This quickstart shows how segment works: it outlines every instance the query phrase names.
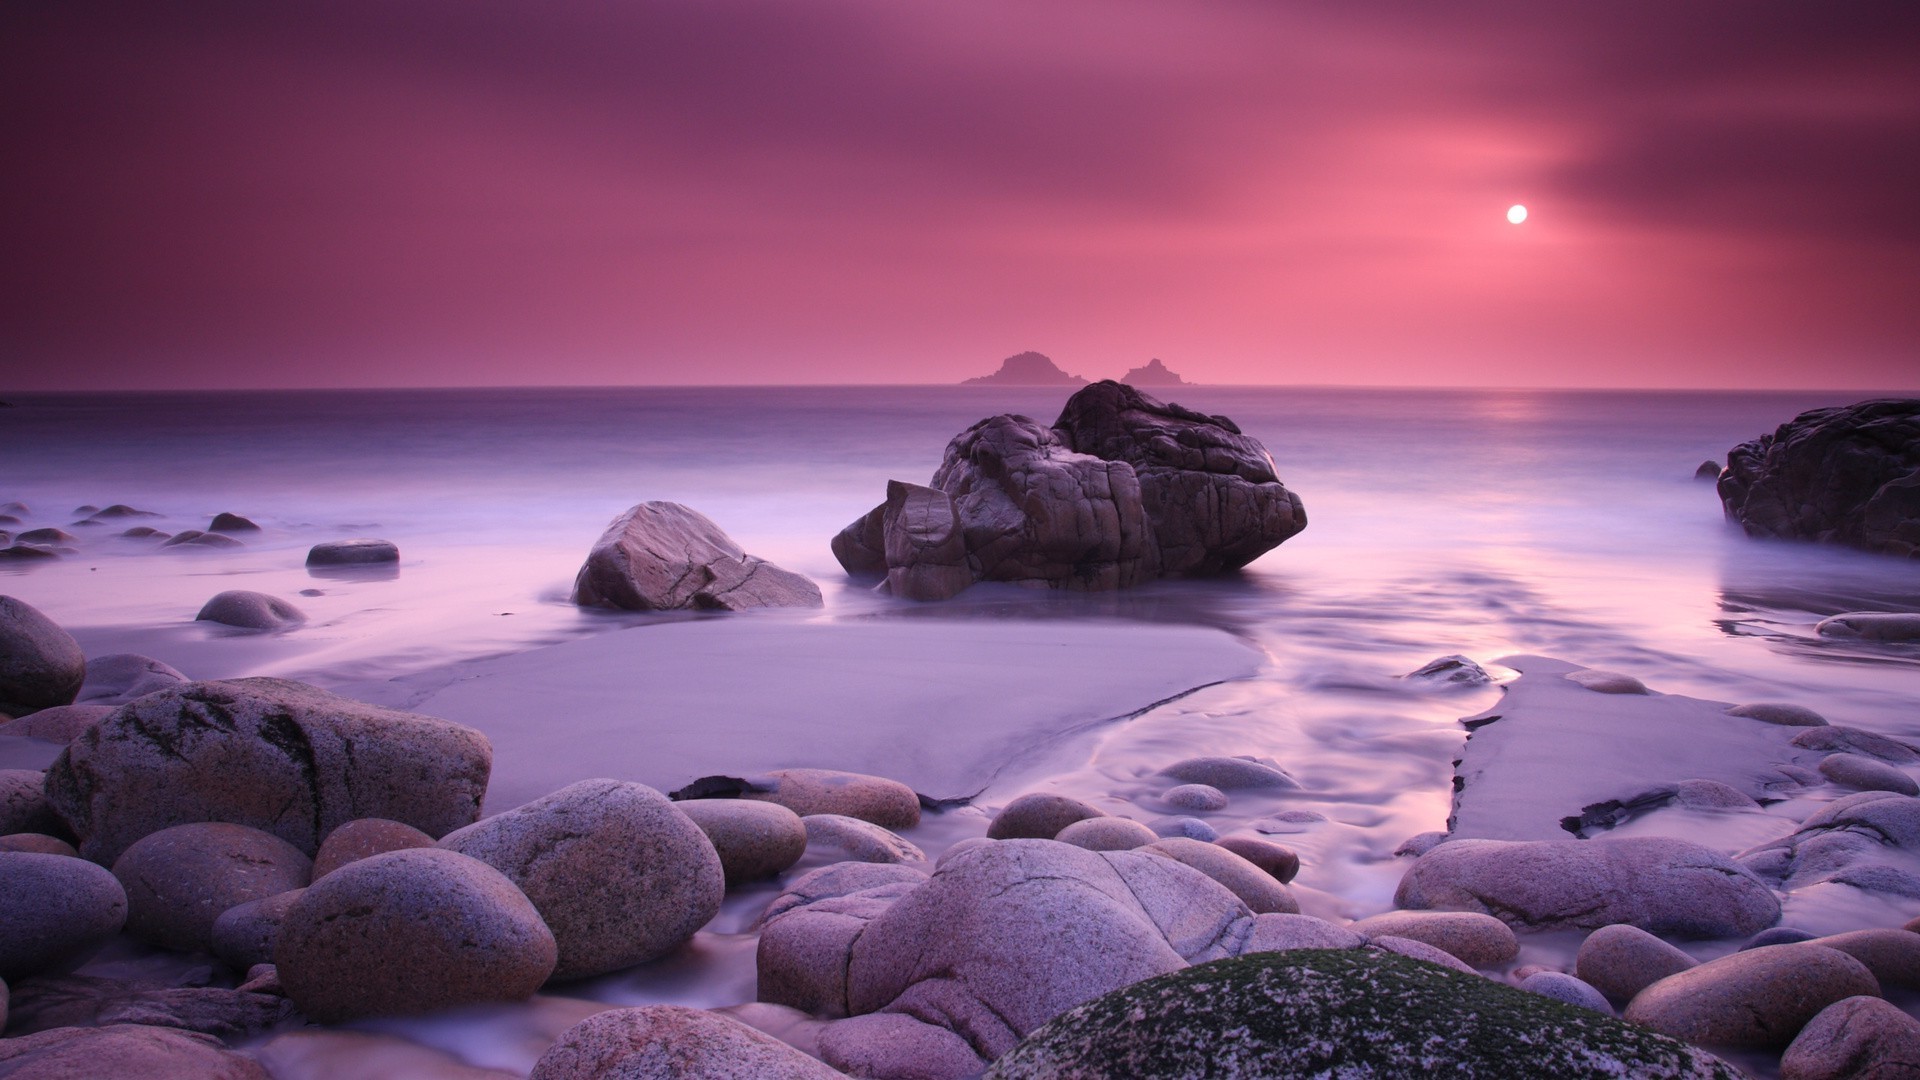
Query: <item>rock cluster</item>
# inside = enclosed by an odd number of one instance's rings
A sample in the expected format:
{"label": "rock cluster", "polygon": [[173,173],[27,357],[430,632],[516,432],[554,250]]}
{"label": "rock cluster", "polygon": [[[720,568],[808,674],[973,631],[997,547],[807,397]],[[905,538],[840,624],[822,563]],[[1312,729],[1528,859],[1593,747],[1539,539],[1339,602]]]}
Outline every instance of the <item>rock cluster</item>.
{"label": "rock cluster", "polygon": [[1304,507],[1279,481],[1266,449],[1227,420],[1160,402],[1127,385],[1106,380],[1075,393],[1052,428],[1013,413],[984,419],[951,440],[929,487],[890,481],[886,502],[844,529],[833,541],[834,555],[851,575],[884,575],[893,594],[912,599],[946,599],[980,580],[1088,590],[1128,587],[1164,577],[1202,576],[1238,569],[1306,527]]}
{"label": "rock cluster", "polygon": [[737,610],[759,607],[819,607],[824,602],[817,586],[808,579],[746,553],[709,518],[681,504],[657,501],[638,504],[615,519],[594,545],[576,578],[572,599],[579,605],[643,611],[684,609]]}
{"label": "rock cluster", "polygon": [[1805,412],[1767,435],[1733,448],[1716,486],[1727,516],[1751,536],[1818,541],[1908,557],[1920,556],[1920,399],[1885,399]]}

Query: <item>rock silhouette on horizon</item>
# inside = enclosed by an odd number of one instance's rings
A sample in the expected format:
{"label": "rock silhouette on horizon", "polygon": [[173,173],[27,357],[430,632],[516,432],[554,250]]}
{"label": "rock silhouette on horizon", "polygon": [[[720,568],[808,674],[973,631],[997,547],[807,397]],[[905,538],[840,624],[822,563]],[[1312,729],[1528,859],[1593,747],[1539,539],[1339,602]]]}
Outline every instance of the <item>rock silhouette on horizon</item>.
{"label": "rock silhouette on horizon", "polygon": [[962,385],[1003,385],[1088,386],[1088,379],[1064,372],[1049,357],[1034,351],[1027,351],[1006,358],[999,369],[992,374],[963,380]]}
{"label": "rock silhouette on horizon", "polygon": [[1191,386],[1195,385],[1166,367],[1160,359],[1154,358],[1145,365],[1129,370],[1119,381],[1136,387]]}
{"label": "rock silhouette on horizon", "polygon": [[1302,501],[1279,481],[1266,449],[1227,419],[1165,404],[1121,383],[1103,380],[1072,395],[1052,428],[1015,413],[988,417],[952,439],[929,486],[890,481],[886,501],[841,531],[831,546],[849,574],[886,575],[889,590],[905,599],[948,599],[981,579],[1086,591],[1129,587],[1164,577],[1204,576],[1236,570],[1306,527]]}

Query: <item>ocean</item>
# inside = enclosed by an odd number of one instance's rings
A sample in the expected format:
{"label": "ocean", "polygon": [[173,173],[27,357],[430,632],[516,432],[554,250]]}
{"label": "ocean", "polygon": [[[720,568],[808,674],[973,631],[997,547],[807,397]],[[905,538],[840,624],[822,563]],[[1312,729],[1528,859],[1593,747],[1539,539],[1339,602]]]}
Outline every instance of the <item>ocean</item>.
{"label": "ocean", "polygon": [[[1390,908],[1401,840],[1444,825],[1463,717],[1491,705],[1497,689],[1408,694],[1396,677],[1442,655],[1540,654],[1632,675],[1656,690],[1732,702],[1794,701],[1839,722],[1920,741],[1920,647],[1823,640],[1812,629],[1822,617],[1846,610],[1920,610],[1920,562],[1746,537],[1724,521],[1711,483],[1693,478],[1697,466],[1807,410],[1875,395],[1813,392],[1658,392],[1197,387],[1153,392],[1233,421],[1264,443],[1308,512],[1308,528],[1234,577],[1091,595],[982,585],[945,604],[898,602],[846,578],[827,549],[833,533],[882,500],[887,479],[927,482],[948,439],[984,416],[1009,411],[1051,421],[1067,389],[978,387],[749,387],[14,395],[0,414],[0,500],[27,503],[24,528],[57,524],[77,534],[74,555],[0,564],[0,591],[26,600],[69,629],[90,653],[142,652],[204,679],[270,673],[340,687],[525,649],[661,618],[576,610],[566,598],[586,549],[616,514],[641,500],[681,501],[713,518],[750,552],[814,578],[826,594],[822,619],[1083,620],[1204,625],[1231,632],[1266,655],[1260,675],[1184,698],[1008,774],[1090,799],[1123,796],[1157,765],[1195,752],[1267,755],[1304,780],[1291,830],[1272,837],[1302,852],[1301,883],[1328,911],[1358,916]],[[71,526],[81,505],[151,509],[159,529],[203,527],[215,512],[239,512],[265,527],[240,550],[187,552]],[[242,634],[191,621],[202,601],[228,587],[292,598],[312,619],[292,634]],[[328,576],[304,569],[304,549],[323,539],[361,535],[393,539],[404,556],[396,574]],[[743,976],[737,948],[722,979],[680,969],[655,987],[623,981],[625,999],[735,1004]],[[923,847],[966,831],[931,826]],[[1701,835],[1731,850],[1754,838]]]}

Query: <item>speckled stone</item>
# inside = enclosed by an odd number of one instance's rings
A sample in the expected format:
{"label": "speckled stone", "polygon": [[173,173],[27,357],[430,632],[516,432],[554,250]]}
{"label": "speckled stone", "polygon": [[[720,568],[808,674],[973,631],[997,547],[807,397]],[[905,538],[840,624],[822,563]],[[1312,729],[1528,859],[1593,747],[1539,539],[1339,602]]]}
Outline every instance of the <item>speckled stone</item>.
{"label": "speckled stone", "polygon": [[967,1080],[978,1076],[987,1065],[955,1032],[900,1013],[875,1013],[829,1023],[820,1032],[819,1051],[824,1062],[854,1077],[889,1077],[916,1080]]}
{"label": "speckled stone", "polygon": [[211,933],[211,950],[228,966],[238,971],[249,971],[256,966],[271,965],[279,929],[294,904],[304,895],[305,889],[300,888],[236,905],[223,912],[215,919]]}
{"label": "speckled stone", "polygon": [[1139,850],[1171,859],[1197,870],[1223,885],[1237,896],[1253,913],[1299,913],[1299,905],[1287,887],[1253,864],[1220,846],[1186,838],[1164,838]]}
{"label": "speckled stone", "polygon": [[535,1065],[528,1080],[841,1080],[844,1075],[783,1042],[720,1013],[675,1005],[652,1005],[599,1012],[565,1031]]}
{"label": "speckled stone", "polygon": [[1219,833],[1213,826],[1202,820],[1191,816],[1169,816],[1156,818],[1146,824],[1158,836],[1164,838],[1182,838],[1211,843],[1219,839]]}
{"label": "speckled stone", "polygon": [[179,951],[210,951],[215,920],[230,907],[306,886],[310,879],[312,862],[303,852],[271,834],[243,826],[215,821],[176,826],[150,834],[130,846],[113,865],[113,873],[126,890],[129,907],[125,930],[150,944]]}
{"label": "speckled stone", "polygon": [[1589,1009],[1611,1016],[1613,1011],[1605,996],[1596,988],[1572,975],[1554,971],[1541,971],[1530,974],[1518,983],[1518,988],[1526,992],[1538,994],[1575,1006]]}
{"label": "speckled stone", "polygon": [[1518,941],[1512,929],[1493,916],[1474,912],[1436,911],[1393,911],[1363,919],[1351,925],[1353,931],[1371,937],[1390,935],[1421,941],[1444,951],[1473,967],[1488,968],[1504,964],[1518,954]]}
{"label": "speckled stone", "polygon": [[375,538],[357,538],[322,542],[311,547],[306,559],[307,566],[326,566],[394,563],[399,561],[399,553],[396,545],[389,541]]}
{"label": "speckled stone", "polygon": [[1677,947],[1638,927],[1619,924],[1599,928],[1584,940],[1576,955],[1575,975],[1618,1003],[1629,1001],[1644,988],[1664,978],[1696,966],[1698,961]]}
{"label": "speckled stone", "polygon": [[92,657],[87,660],[85,679],[75,699],[76,704],[120,705],[151,693],[190,681],[183,673],[162,661],[139,654],[122,653]]}
{"label": "speckled stone", "polygon": [[1825,726],[1829,723],[1824,717],[1811,709],[1791,703],[1759,702],[1730,707],[1726,710],[1729,715],[1752,719],[1765,723],[1782,726],[1801,727],[1816,727]]}
{"label": "speckled stone", "polygon": [[1078,821],[1103,817],[1104,812],[1087,803],[1058,794],[1038,792],[1023,795],[1010,802],[992,821],[986,835],[992,839],[1055,839],[1066,828]]}
{"label": "speckled stone", "polygon": [[44,795],[45,772],[38,770],[14,769],[0,769],[0,835],[27,832],[49,834],[64,832],[66,827]]}
{"label": "speckled stone", "polygon": [[774,877],[793,865],[805,854],[809,833],[802,819],[791,810],[774,803],[740,799],[699,799],[676,802],[676,806],[706,834],[719,856],[727,886]]}
{"label": "speckled stone", "polygon": [[1818,944],[1844,952],[1863,963],[1872,973],[1883,988],[1896,987],[1911,990],[1920,990],[1920,935],[1901,929],[1876,928],[1853,931],[1814,939]]}
{"label": "speckled stone", "polygon": [[560,947],[555,979],[577,979],[625,968],[662,956],[686,942],[718,912],[726,888],[720,858],[705,833],[660,792],[641,784],[602,778],[577,782],[545,797],[451,833],[441,841],[441,847],[480,859],[504,873],[535,904]]}
{"label": "speckled stone", "polygon": [[195,621],[205,621],[238,628],[262,630],[281,629],[307,622],[307,616],[293,604],[277,597],[251,590],[229,590],[217,594],[205,603],[195,617]]}
{"label": "speckled stone", "polygon": [[435,846],[435,839],[424,832],[404,823],[380,818],[364,818],[342,823],[327,834],[314,858],[313,875],[316,879],[352,861],[389,851]]}
{"label": "speckled stone", "polygon": [[1764,1050],[1784,1048],[1817,1013],[1835,1002],[1858,995],[1879,996],[1879,985],[1866,966],[1847,954],[1815,943],[1793,943],[1734,953],[1660,980],[1638,993],[1625,1009],[1625,1018],[1696,1045]]}
{"label": "speckled stone", "polygon": [[1228,796],[1219,789],[1207,784],[1183,784],[1169,790],[1161,797],[1167,804],[1181,809],[1199,812],[1215,812],[1226,809],[1229,804]]}
{"label": "speckled stone", "polygon": [[1094,851],[1132,850],[1156,842],[1160,837],[1145,825],[1125,818],[1107,816],[1079,821],[1067,826],[1054,838],[1059,842]]}
{"label": "speckled stone", "polygon": [[84,679],[85,657],[77,642],[59,626],[33,606],[10,596],[0,596],[0,716],[19,717],[42,709],[71,703]]}
{"label": "speckled stone", "polygon": [[904,783],[876,776],[824,769],[785,769],[766,774],[767,790],[746,791],[741,797],[784,805],[803,817],[813,814],[837,814],[858,818],[892,830],[911,828],[919,823],[921,811],[918,796]]}
{"label": "speckled stone", "polygon": [[1896,1006],[1878,997],[1856,996],[1829,1005],[1805,1025],[1786,1050],[1780,1062],[1780,1080],[1909,1080],[1920,1075],[1920,1023]]}
{"label": "speckled stone", "polygon": [[1266,913],[1255,916],[1250,925],[1248,936],[1239,949],[1239,954],[1297,949],[1355,949],[1364,947],[1368,941],[1364,935],[1321,918],[1302,914]]}
{"label": "speckled stone", "polygon": [[1184,759],[1162,769],[1161,774],[1187,783],[1208,785],[1223,791],[1242,789],[1298,789],[1300,784],[1275,764],[1250,758],[1221,756],[1203,756]]}
{"label": "speckled stone", "polygon": [[558,956],[554,938],[531,902],[506,876],[481,861],[433,847],[389,852],[348,864],[315,883],[288,911],[275,944],[275,964],[288,997],[311,1019],[325,1023],[375,1016],[416,1015],[461,1005],[526,1000],[549,978]]}
{"label": "speckled stone", "polygon": [[1225,836],[1216,841],[1218,845],[1252,863],[1284,884],[1293,880],[1300,868],[1299,856],[1292,849],[1260,839],[1234,836]]}
{"label": "speckled stone", "polygon": [[1817,766],[1819,772],[1834,783],[1855,789],[1888,791],[1910,796],[1920,794],[1920,787],[1911,776],[1890,764],[1857,754],[1847,753],[1836,753],[1823,758]]}
{"label": "speckled stone", "polygon": [[925,856],[921,849],[890,831],[872,823],[848,816],[833,814],[812,814],[801,818],[808,843],[838,848],[850,859],[863,862],[886,863],[924,861]]}
{"label": "speckled stone", "polygon": [[120,932],[127,915],[127,896],[119,881],[104,868],[78,858],[30,852],[0,852],[0,978],[11,980],[55,970],[84,959]]}
{"label": "speckled stone", "polygon": [[1204,1077],[1220,1080],[1337,1075],[1392,1077],[1429,1076],[1481,1080],[1551,1077],[1561,1080],[1716,1078],[1738,1080],[1740,1073],[1702,1051],[1597,1013],[1469,975],[1370,950],[1294,950],[1209,963],[1132,985],[1068,1011],[1037,1031],[988,1070],[985,1080],[1037,1080],[1064,1077]]}
{"label": "speckled stone", "polygon": [[71,704],[39,710],[0,725],[0,734],[30,738],[63,744],[70,742],[82,732],[115,711],[115,706],[87,704]]}

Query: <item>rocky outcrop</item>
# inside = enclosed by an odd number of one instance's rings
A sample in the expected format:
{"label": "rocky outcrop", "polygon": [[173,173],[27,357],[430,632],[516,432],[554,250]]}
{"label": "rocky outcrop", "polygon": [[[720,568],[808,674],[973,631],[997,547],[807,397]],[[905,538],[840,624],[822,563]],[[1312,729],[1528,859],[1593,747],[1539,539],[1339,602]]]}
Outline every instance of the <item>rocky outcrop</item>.
{"label": "rocky outcrop", "polygon": [[476,821],[491,769],[491,747],[483,734],[449,721],[379,708],[285,679],[252,678],[190,683],[135,700],[81,733],[48,768],[47,798],[77,837],[84,856],[109,864],[137,839],[175,824],[226,820],[272,833],[310,854],[337,825],[359,818],[378,817],[401,821],[436,837]]}
{"label": "rocky outcrop", "polygon": [[944,599],[983,579],[1046,587],[1096,590],[1129,587],[1164,577],[1202,576],[1238,569],[1306,527],[1302,502],[1279,482],[1266,449],[1227,420],[1159,402],[1131,387],[1106,380],[1075,393],[1052,428],[1024,416],[1005,414],[982,420],[951,441],[929,487],[891,481],[885,503],[843,530],[833,541],[834,554],[851,574],[885,574],[892,593],[911,599]]}
{"label": "rocky outcrop", "polygon": [[1814,541],[1909,557],[1920,556],[1920,399],[1885,399],[1805,412],[1767,435],[1733,448],[1716,486],[1726,514],[1750,536]]}
{"label": "rocky outcrop", "polygon": [[1157,387],[1168,386],[1189,386],[1194,385],[1166,367],[1160,359],[1154,358],[1145,365],[1131,369],[1119,380],[1128,385]]}
{"label": "rocky outcrop", "polygon": [[809,579],[747,554],[709,518],[678,503],[655,501],[635,505],[613,521],[593,547],[576,579],[572,600],[579,605],[644,611],[684,609],[737,610],[759,607],[821,607],[823,602],[819,589]]}
{"label": "rocky outcrop", "polygon": [[1087,379],[1064,372],[1048,357],[1035,351],[1027,351],[1006,358],[999,369],[992,374],[963,380],[964,385],[1085,386]]}

